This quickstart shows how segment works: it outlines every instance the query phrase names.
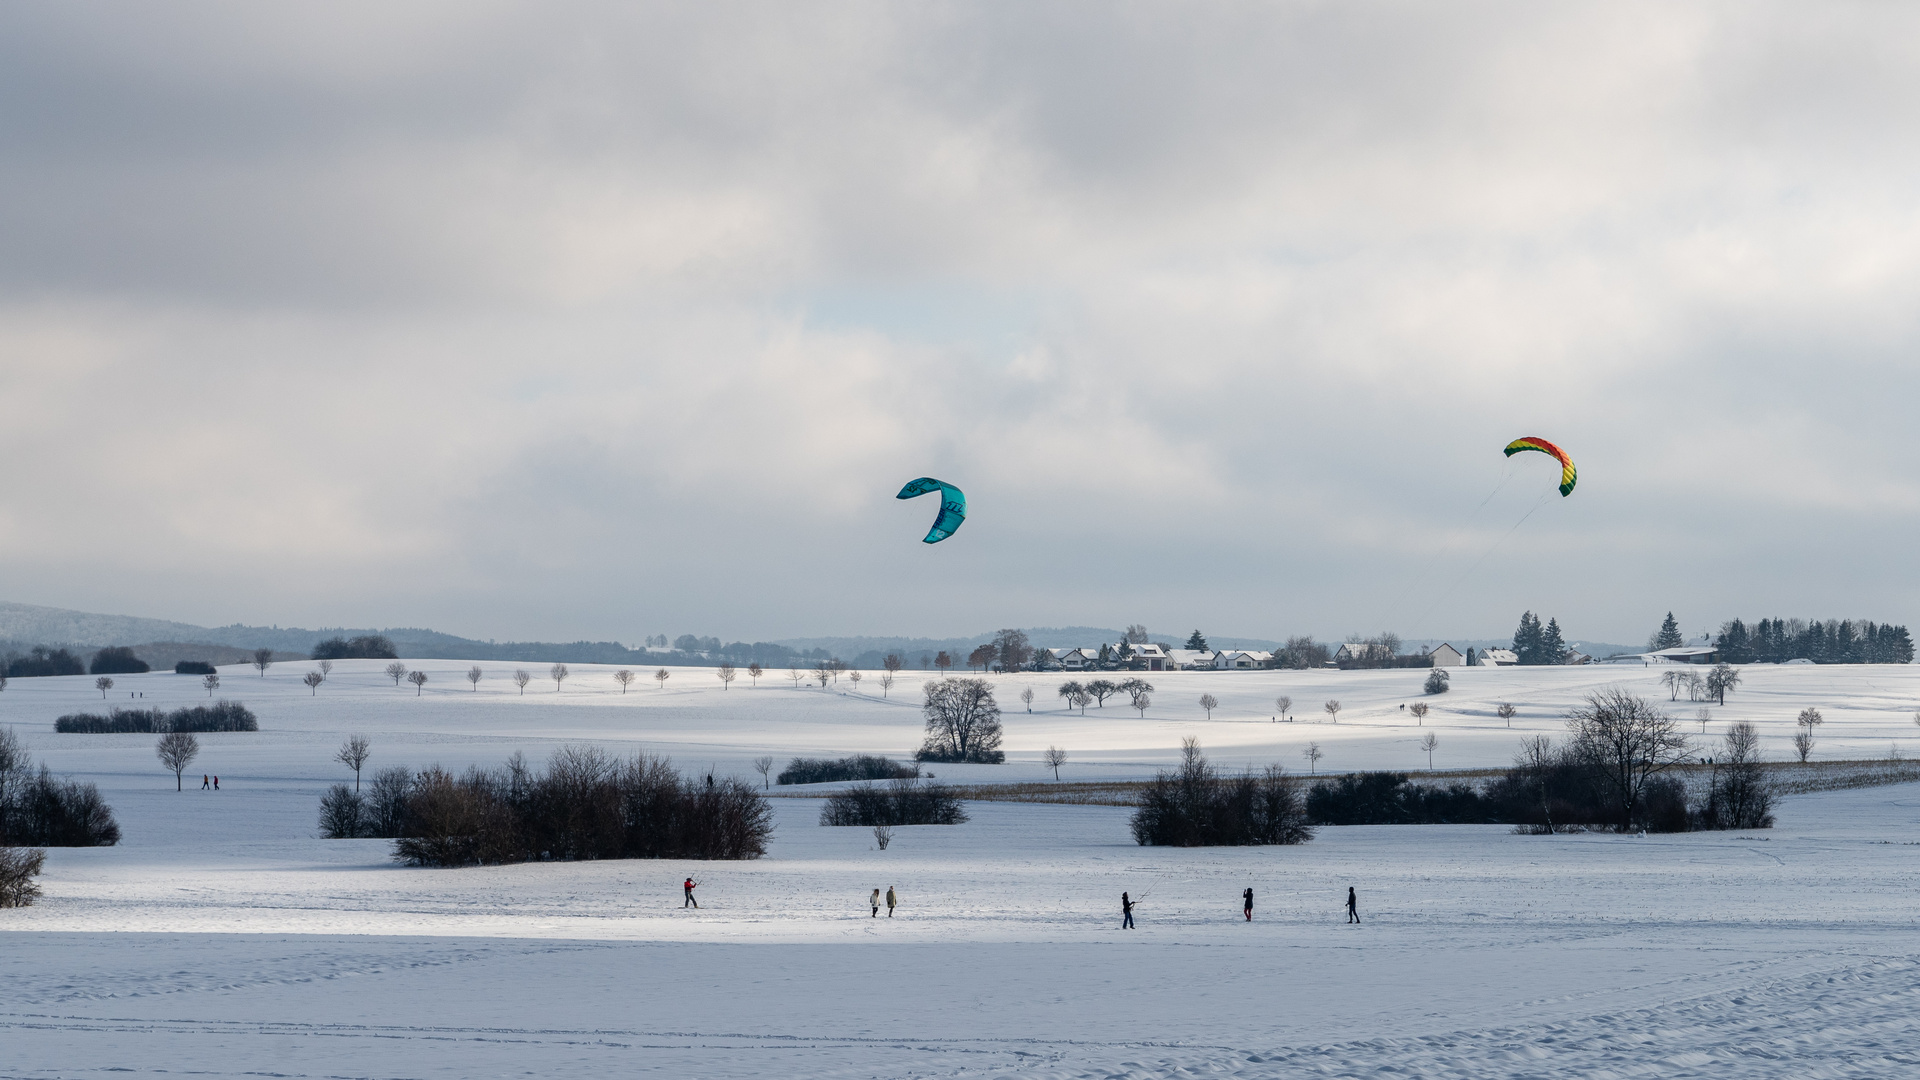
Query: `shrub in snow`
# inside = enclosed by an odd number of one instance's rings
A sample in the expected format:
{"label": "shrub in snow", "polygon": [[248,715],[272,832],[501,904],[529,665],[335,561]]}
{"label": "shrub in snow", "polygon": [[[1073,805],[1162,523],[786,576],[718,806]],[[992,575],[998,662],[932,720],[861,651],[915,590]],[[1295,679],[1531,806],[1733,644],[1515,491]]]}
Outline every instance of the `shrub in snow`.
{"label": "shrub in snow", "polygon": [[1434,695],[1448,692],[1450,688],[1450,675],[1442,668],[1433,668],[1425,680],[1423,690],[1425,694]]}
{"label": "shrub in snow", "polygon": [[1771,810],[1773,794],[1759,763],[1757,730],[1751,723],[1739,722],[1729,726],[1721,756],[1716,763],[1705,802],[1698,807],[1694,815],[1697,827],[1704,829],[1750,829],[1771,827],[1774,820]]}
{"label": "shrub in snow", "polygon": [[334,785],[322,796],[319,824],[322,837],[329,839],[356,838],[372,834],[367,827],[365,803],[360,795],[343,783]]}
{"label": "shrub in snow", "polygon": [[39,886],[33,879],[40,873],[44,863],[45,851],[22,847],[0,847],[0,909],[29,906],[40,894]]}
{"label": "shrub in snow", "polygon": [[820,824],[826,826],[952,825],[965,822],[968,817],[958,796],[944,784],[922,784],[913,779],[898,779],[885,786],[867,783],[838,792],[827,799],[821,813]]}
{"label": "shrub in snow", "polygon": [[150,665],[136,656],[130,647],[108,647],[97,651],[89,666],[89,674],[102,675],[145,673],[150,671]]}
{"label": "shrub in snow", "polygon": [[457,776],[437,766],[415,773],[396,766],[375,772],[355,816],[351,791],[338,784],[322,799],[321,832],[341,836],[357,820],[358,835],[392,836],[395,859],[418,866],[453,866],[551,859],[651,858],[745,859],[761,856],[772,833],[771,810],[758,792],[739,780],[684,779],[666,760],[646,755],[617,760],[596,747],[569,746],[556,751],[543,774],[532,770],[517,753],[502,769],[471,768]]}
{"label": "shrub in snow", "polygon": [[215,667],[210,662],[189,660],[181,660],[176,663],[174,670],[176,674],[195,675],[201,676],[217,674]]}
{"label": "shrub in snow", "polygon": [[106,716],[82,713],[64,715],[55,720],[55,730],[62,733],[114,734],[123,733],[163,734],[173,732],[249,732],[259,730],[255,715],[241,703],[222,700],[209,705],[198,705],[176,709],[169,712],[156,709],[114,709]]}
{"label": "shrub in snow", "polygon": [[1498,821],[1498,809],[1469,784],[1454,783],[1443,786],[1408,783],[1408,774],[1391,772],[1363,772],[1317,781],[1306,796],[1307,818],[1317,825],[1430,824],[1482,823]]}
{"label": "shrub in snow", "polygon": [[781,785],[873,780],[889,780],[899,778],[913,778],[921,775],[918,765],[896,763],[886,756],[854,755],[838,759],[814,759],[795,757],[777,777],[775,781]]}
{"label": "shrub in snow", "polygon": [[1184,745],[1184,761],[1178,772],[1161,772],[1140,796],[1130,827],[1137,842],[1142,845],[1193,846],[1226,846],[1300,843],[1312,838],[1296,785],[1280,766],[1270,766],[1260,774],[1249,773],[1222,778],[1202,755],[1197,740],[1187,739]]}
{"label": "shrub in snow", "polygon": [[116,844],[121,835],[111,811],[93,784],[55,778],[44,766],[35,774],[31,769],[31,759],[11,730],[0,729],[0,845],[63,846],[104,846]]}

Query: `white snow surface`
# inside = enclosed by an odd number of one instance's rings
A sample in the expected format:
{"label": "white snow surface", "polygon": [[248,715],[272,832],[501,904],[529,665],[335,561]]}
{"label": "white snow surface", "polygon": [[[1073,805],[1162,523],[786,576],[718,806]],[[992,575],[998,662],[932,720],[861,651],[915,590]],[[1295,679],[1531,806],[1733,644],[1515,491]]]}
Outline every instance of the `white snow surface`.
{"label": "white snow surface", "polygon": [[[260,713],[261,733],[205,735],[192,790],[176,793],[152,757],[152,736],[55,736],[51,717],[101,702],[89,679],[16,680],[0,696],[0,713],[53,768],[99,783],[127,834],[117,848],[52,850],[39,905],[0,913],[0,1078],[179,1073],[308,1077],[612,1076],[1029,1077],[1880,1077],[1920,1075],[1919,789],[1902,785],[1788,799],[1775,830],[1668,836],[1518,836],[1496,826],[1329,828],[1297,848],[1174,850],[1136,847],[1120,808],[972,802],[966,825],[904,828],[882,853],[867,830],[818,827],[816,800],[775,799],[779,828],[767,858],[740,864],[620,861],[421,871],[392,864],[386,842],[315,839],[317,795],[349,774],[328,759],[346,732],[373,738],[373,766],[486,763],[576,740],[668,753],[684,767],[743,774],[751,757],[907,751],[918,739],[917,674],[896,684],[891,701],[742,680],[723,692],[710,669],[676,669],[663,691],[649,681],[620,696],[606,669],[578,665],[560,693],[541,680],[521,698],[495,663],[474,693],[453,661],[430,663],[424,696],[378,675],[379,662],[343,662],[314,697],[297,681],[305,666],[223,671],[224,692]],[[1323,767],[1415,767],[1418,730],[1398,715],[1424,672],[1149,675],[1163,709],[1017,712],[1019,683],[1052,690],[1065,676],[1000,676],[1011,763],[950,772],[965,779],[1038,779],[1037,751],[1054,742],[1070,749],[1068,775],[1100,779],[1150,775],[1192,733],[1225,765],[1288,761],[1311,739],[1329,751]],[[1778,757],[1800,707],[1823,709],[1820,756],[1878,756],[1915,729],[1913,668],[1753,668],[1713,721],[1758,720]],[[1504,764],[1522,735],[1562,730],[1557,716],[1586,689],[1618,683],[1652,693],[1655,671],[1592,669],[1462,669],[1428,720],[1452,766]],[[150,706],[205,699],[193,678],[118,676],[114,692]],[[869,917],[867,893],[893,885],[904,901],[895,919]],[[1141,898],[1138,930],[1118,929],[1120,890]],[[1292,694],[1299,723],[1268,722],[1277,693]],[[1225,703],[1210,723],[1184,701],[1210,691]],[[1305,720],[1332,696],[1346,704],[1338,724]],[[1365,923],[1348,926],[1338,905],[1354,885]],[[681,908],[679,879],[699,879],[700,911]],[[1491,712],[1500,700],[1522,707],[1511,732]],[[199,771],[220,773],[222,792],[197,791]],[[1255,889],[1255,920],[1242,921],[1239,896]]]}

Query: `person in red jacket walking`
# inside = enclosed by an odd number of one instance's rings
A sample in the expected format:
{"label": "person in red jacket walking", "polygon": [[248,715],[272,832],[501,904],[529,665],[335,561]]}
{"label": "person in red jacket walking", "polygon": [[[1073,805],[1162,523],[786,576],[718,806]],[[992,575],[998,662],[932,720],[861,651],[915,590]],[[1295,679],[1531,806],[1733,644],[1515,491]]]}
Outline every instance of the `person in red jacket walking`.
{"label": "person in red jacket walking", "polygon": [[698,910],[699,906],[694,896],[694,890],[697,883],[689,876],[683,883],[684,896],[683,909],[690,906]]}

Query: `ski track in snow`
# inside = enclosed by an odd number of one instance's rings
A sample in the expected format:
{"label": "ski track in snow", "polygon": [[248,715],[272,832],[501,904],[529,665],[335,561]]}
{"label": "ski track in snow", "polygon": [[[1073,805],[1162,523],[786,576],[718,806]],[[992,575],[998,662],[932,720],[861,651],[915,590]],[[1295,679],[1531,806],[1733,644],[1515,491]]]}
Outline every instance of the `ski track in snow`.
{"label": "ski track in snow", "polygon": [[[828,691],[683,689],[712,672],[680,668],[666,691],[607,692],[605,671],[579,665],[563,694],[521,698],[502,676],[471,692],[445,661],[421,697],[377,675],[378,663],[345,662],[315,697],[297,683],[303,665],[224,677],[269,730],[205,737],[199,769],[223,775],[222,793],[175,792],[153,764],[151,736],[54,736],[47,721],[99,699],[86,680],[15,680],[0,706],[40,760],[101,785],[127,833],[118,848],[51,851],[41,904],[0,914],[0,1079],[150,1075],[322,1077],[1413,1077],[1888,1077],[1920,1074],[1920,790],[1904,785],[1788,799],[1774,831],[1723,834],[1525,837],[1482,826],[1325,829],[1300,848],[1179,850],[1137,848],[1121,808],[975,803],[965,826],[903,828],[883,854],[866,830],[819,828],[814,800],[774,800],[779,829],[767,859],[727,864],[613,862],[412,871],[390,863],[385,842],[314,839],[316,797],[346,773],[327,761],[345,731],[372,735],[375,766],[484,763],[578,739],[672,754],[683,766],[743,774],[749,756],[903,751],[919,734],[909,678],[883,703]],[[1037,779],[1034,750],[1062,742],[1080,779],[1147,776],[1195,733],[1229,765],[1288,757],[1313,738],[1336,767],[1412,767],[1418,730],[1397,715],[1420,672],[1165,675],[1145,721],[1126,711],[1008,713],[1009,765],[939,770],[969,780]],[[1758,668],[1714,720],[1754,719],[1780,744],[1807,703],[1827,711],[1822,747],[1879,753],[1909,730],[1920,671]],[[1560,730],[1556,715],[1583,689],[1618,681],[1651,693],[1655,671],[1463,671],[1428,721],[1457,765],[1500,765],[1523,735]],[[1276,691],[1293,695],[1303,715],[1331,696],[1347,704],[1340,725],[1256,723]],[[165,706],[204,697],[190,681],[159,674],[118,679]],[[901,916],[869,918],[868,889],[900,887]],[[1118,930],[1117,892],[1143,898],[1139,931]],[[1180,702],[1205,690],[1227,702],[1210,724]],[[1338,906],[1348,883],[1360,888],[1363,926],[1346,927]],[[677,881],[688,872],[701,880],[702,911],[681,910]],[[1523,706],[1511,732],[1490,715],[1500,699]],[[1257,890],[1255,922],[1239,919],[1239,892]]]}

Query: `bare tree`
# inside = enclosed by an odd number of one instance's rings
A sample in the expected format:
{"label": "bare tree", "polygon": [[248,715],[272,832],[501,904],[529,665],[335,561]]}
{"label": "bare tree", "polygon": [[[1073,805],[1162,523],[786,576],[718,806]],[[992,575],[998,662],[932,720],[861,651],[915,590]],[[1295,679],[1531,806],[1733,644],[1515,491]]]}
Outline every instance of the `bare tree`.
{"label": "bare tree", "polygon": [[523,696],[526,686],[532,681],[532,677],[530,673],[523,669],[517,669],[513,675],[512,680],[519,689],[520,695]]}
{"label": "bare tree", "polygon": [[1293,701],[1290,696],[1283,695],[1276,698],[1275,702],[1279,717],[1284,720],[1288,718]]}
{"label": "bare tree", "polygon": [[1203,693],[1199,701],[1205,711],[1208,719],[1210,720],[1211,713],[1219,704],[1218,699],[1210,693]]}
{"label": "bare tree", "polygon": [[408,670],[405,664],[395,661],[385,667],[384,672],[393,682],[396,687],[407,674]]}
{"label": "bare tree", "polygon": [[1017,629],[1001,629],[995,633],[992,643],[1002,671],[1014,672],[1023,669],[1029,661],[1034,651],[1025,632]]}
{"label": "bare tree", "polygon": [[1706,732],[1706,726],[1713,717],[1709,709],[1702,708],[1697,710],[1695,718],[1700,725],[1700,733],[1704,735]]}
{"label": "bare tree", "polygon": [[1148,644],[1148,630],[1143,624],[1129,624],[1124,631],[1124,640],[1131,644]]}
{"label": "bare tree", "polygon": [[625,693],[629,685],[635,680],[636,676],[631,670],[622,669],[615,672],[613,676],[614,681],[621,686],[623,695]]}
{"label": "bare tree", "polygon": [[1558,759],[1550,737],[1539,735],[1523,741],[1521,753],[1516,757],[1516,764],[1528,775],[1538,779],[1544,820],[1548,835],[1553,835],[1555,831],[1551,821],[1551,805],[1548,795],[1548,781],[1550,770]]}
{"label": "bare tree", "polygon": [[885,852],[893,837],[893,829],[887,825],[875,825],[872,830],[878,849]]}
{"label": "bare tree", "polygon": [[472,692],[477,692],[478,683],[484,678],[484,671],[477,665],[472,665],[468,670],[465,677],[470,684]]}
{"label": "bare tree", "polygon": [[176,774],[176,791],[183,790],[182,773],[200,752],[197,740],[191,732],[173,732],[162,736],[156,746],[156,754],[163,766]]}
{"label": "bare tree", "polygon": [[805,679],[796,666],[790,666],[787,677],[788,677],[793,688],[797,689]]}
{"label": "bare tree", "polygon": [[1420,749],[1426,752],[1429,759],[1429,772],[1433,769],[1432,756],[1438,744],[1437,735],[1433,733],[1427,733],[1419,744]]}
{"label": "bare tree", "polygon": [[352,769],[355,773],[355,791],[359,792],[361,771],[370,754],[370,741],[366,736],[357,734],[349,737],[335,755],[334,760]]}
{"label": "bare tree", "polygon": [[1660,681],[1670,692],[1670,701],[1676,701],[1678,692],[1686,686],[1687,677],[1686,673],[1676,669],[1665,671],[1660,677]]}
{"label": "bare tree", "polygon": [[409,673],[406,680],[416,686],[416,696],[420,696],[423,690],[424,685],[429,681],[427,673],[421,670],[414,670]]}
{"label": "bare tree", "polygon": [[1715,697],[1720,705],[1724,706],[1726,693],[1739,685],[1742,680],[1739,671],[1729,664],[1723,662],[1715,665],[1708,675],[1706,682],[1709,695]]}
{"label": "bare tree", "polygon": [[770,756],[763,756],[753,760],[752,766],[763,778],[763,789],[770,787],[769,774],[776,760]]}
{"label": "bare tree", "polygon": [[990,641],[977,647],[968,655],[967,664],[970,670],[977,667],[983,672],[989,670],[997,655],[997,646]]}
{"label": "bare tree", "polygon": [[1323,707],[1330,717],[1333,723],[1337,723],[1337,717],[1342,708],[1341,703],[1336,699],[1326,701]]}
{"label": "bare tree", "polygon": [[1083,688],[1072,693],[1068,700],[1070,705],[1079,708],[1080,715],[1084,716],[1086,706],[1093,702],[1093,696]]}
{"label": "bare tree", "polygon": [[333,661],[322,659],[318,665],[319,669],[323,676],[329,676],[334,668]]}
{"label": "bare tree", "polygon": [[717,676],[723,684],[723,690],[730,690],[730,685],[737,677],[734,665],[730,662],[722,662],[716,669]]}
{"label": "bare tree", "polygon": [[310,696],[317,696],[317,687],[325,681],[325,676],[317,670],[311,670],[303,676],[302,682],[310,687]]}
{"label": "bare tree", "polygon": [[202,684],[207,690],[210,699],[215,690],[220,686],[220,676],[215,673],[206,674],[202,679]]}
{"label": "bare tree", "polygon": [[1019,696],[1024,704],[1026,712],[1031,713],[1031,708],[1035,695],[1034,690],[1030,686],[1024,688]]}
{"label": "bare tree", "polygon": [[1120,686],[1111,680],[1103,679],[1095,679],[1084,684],[1083,689],[1097,700],[1097,707],[1104,708],[1105,698],[1120,693]]}
{"label": "bare tree", "polygon": [[261,648],[253,651],[251,663],[258,669],[260,677],[264,678],[264,672],[274,663],[271,649]]}
{"label": "bare tree", "polygon": [[820,687],[824,689],[835,676],[830,661],[823,659],[816,662],[814,669],[813,676],[819,683]]}
{"label": "bare tree", "polygon": [[1686,759],[1689,748],[1687,738],[1676,730],[1675,721],[1652,703],[1620,688],[1594,692],[1568,714],[1567,722],[1579,754],[1594,768],[1616,800],[1622,828],[1630,826],[1648,780]]}
{"label": "bare tree", "polygon": [[1496,715],[1505,721],[1508,728],[1511,728],[1511,720],[1517,713],[1517,709],[1513,704],[1503,702],[1499,704],[1496,710]]}
{"label": "bare tree", "polygon": [[1310,774],[1317,773],[1317,762],[1322,759],[1324,755],[1317,742],[1311,742],[1302,752],[1303,756],[1310,762]]}
{"label": "bare tree", "polygon": [[757,681],[764,673],[763,668],[757,662],[753,662],[748,665],[747,671],[753,686],[757,689]]}
{"label": "bare tree", "polygon": [[882,669],[889,675],[897,675],[904,666],[904,662],[898,653],[889,653],[883,658]]}
{"label": "bare tree", "polygon": [[999,761],[1001,756],[997,752],[1002,736],[999,707],[992,694],[992,684],[977,678],[947,678],[925,684],[923,710],[927,738],[921,752],[923,759],[954,761]]}
{"label": "bare tree", "polygon": [[1423,726],[1424,718],[1429,712],[1429,707],[1426,702],[1416,701],[1409,708],[1409,712],[1416,717],[1417,726]]}
{"label": "bare tree", "polygon": [[549,670],[549,677],[556,683],[556,693],[560,693],[562,684],[570,675],[570,671],[565,663],[554,663]]}
{"label": "bare tree", "polygon": [[1707,692],[1706,682],[1697,672],[1689,671],[1686,675],[1686,687],[1690,701],[1699,701]]}
{"label": "bare tree", "polygon": [[856,669],[850,671],[848,676],[853,685],[853,689],[857,694],[859,691],[859,684],[862,680],[864,676],[860,670]]}
{"label": "bare tree", "polygon": [[106,676],[101,676],[95,679],[95,686],[101,693],[104,701],[106,692],[112,688],[114,684],[114,680]]}
{"label": "bare tree", "polygon": [[1800,761],[1806,762],[1815,744],[1815,729],[1825,721],[1819,709],[1810,707],[1801,711],[1796,720],[1799,729],[1793,739],[1793,745]]}
{"label": "bare tree", "polygon": [[938,652],[934,659],[934,665],[936,669],[943,673],[951,669],[954,664],[954,659],[945,651],[943,650]]}
{"label": "bare tree", "polygon": [[1151,704],[1151,698],[1146,690],[1135,690],[1130,697],[1130,706],[1136,709],[1143,720],[1144,712]]}
{"label": "bare tree", "polygon": [[1068,759],[1067,753],[1064,749],[1050,745],[1043,754],[1043,764],[1054,771],[1056,780],[1059,781],[1059,769]]}
{"label": "bare tree", "polygon": [[883,691],[883,698],[887,697],[891,687],[895,680],[895,675],[891,672],[887,672],[883,671],[879,681]]}
{"label": "bare tree", "polygon": [[671,673],[668,669],[660,668],[651,676],[656,680],[657,688],[663,690],[665,682],[671,677]]}

